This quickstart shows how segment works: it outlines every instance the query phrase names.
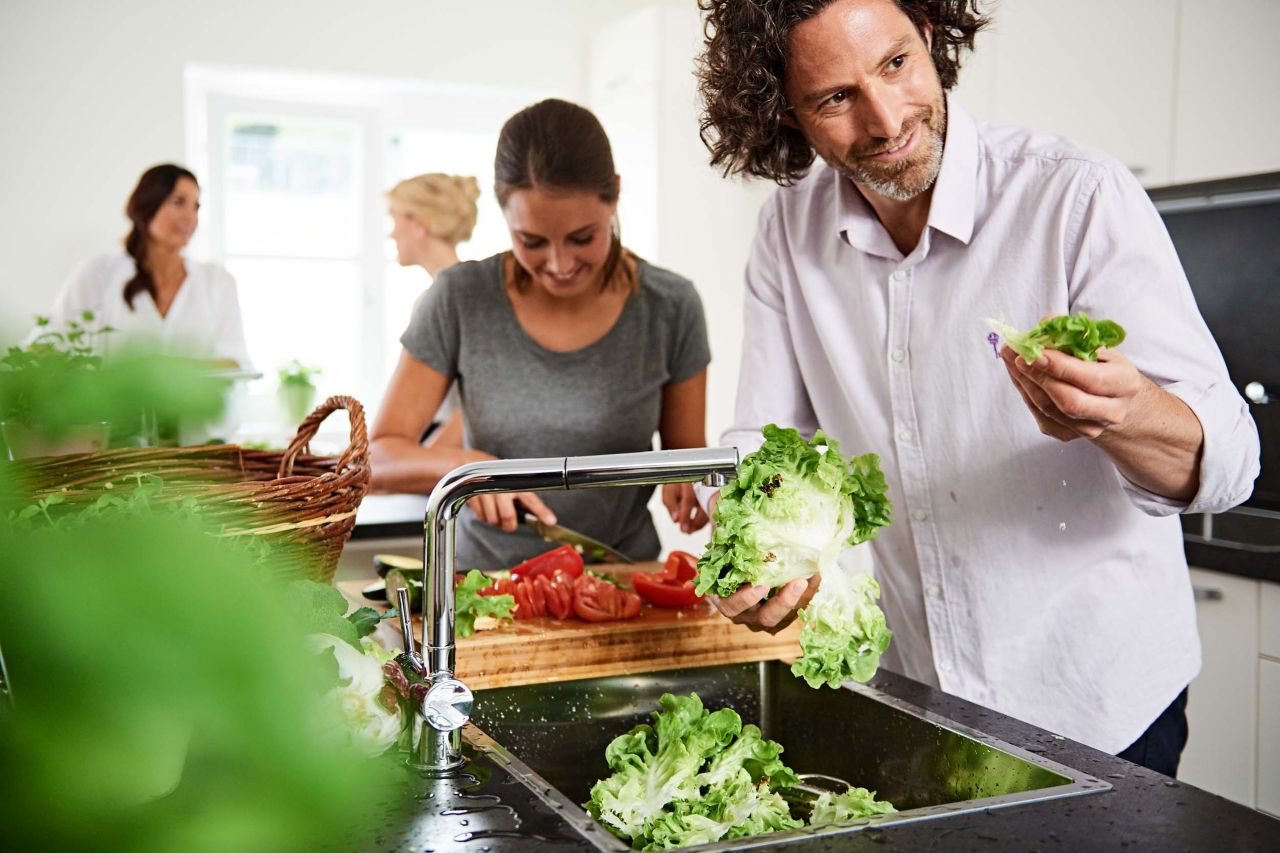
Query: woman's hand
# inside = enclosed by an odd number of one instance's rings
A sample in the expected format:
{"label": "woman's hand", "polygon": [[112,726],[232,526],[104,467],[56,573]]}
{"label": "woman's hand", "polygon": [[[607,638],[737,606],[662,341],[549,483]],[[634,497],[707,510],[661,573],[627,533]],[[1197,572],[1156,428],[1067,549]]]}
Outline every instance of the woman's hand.
{"label": "woman's hand", "polygon": [[521,522],[521,512],[528,511],[547,524],[556,524],[556,517],[550,509],[535,493],[522,492],[479,495],[467,501],[468,507],[484,522],[500,528],[508,532],[514,532]]}
{"label": "woman's hand", "polygon": [[678,525],[683,533],[691,533],[700,529],[708,523],[709,519],[698,503],[694,491],[692,484],[688,483],[664,484],[662,490],[662,501],[669,513],[672,521]]}

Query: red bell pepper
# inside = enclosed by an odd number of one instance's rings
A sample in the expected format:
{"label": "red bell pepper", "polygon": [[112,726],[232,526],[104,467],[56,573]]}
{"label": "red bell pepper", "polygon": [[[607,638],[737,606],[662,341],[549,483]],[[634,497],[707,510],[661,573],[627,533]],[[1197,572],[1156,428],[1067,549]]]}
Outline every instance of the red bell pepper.
{"label": "red bell pepper", "polygon": [[511,569],[511,578],[518,580],[522,578],[544,576],[552,579],[558,571],[566,573],[570,578],[576,578],[584,572],[584,563],[582,557],[572,546],[562,545],[525,561]]}
{"label": "red bell pepper", "polygon": [[704,598],[695,593],[694,581],[697,576],[697,558],[688,552],[674,551],[669,554],[661,572],[635,573],[631,579],[634,590],[648,602],[657,606],[674,608],[687,607],[701,602]]}

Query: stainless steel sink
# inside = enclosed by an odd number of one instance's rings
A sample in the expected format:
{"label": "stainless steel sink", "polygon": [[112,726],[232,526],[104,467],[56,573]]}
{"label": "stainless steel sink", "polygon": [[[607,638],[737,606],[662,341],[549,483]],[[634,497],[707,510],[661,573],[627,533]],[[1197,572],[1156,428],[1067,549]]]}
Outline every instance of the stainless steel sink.
{"label": "stainless steel sink", "polygon": [[662,693],[697,693],[709,709],[730,707],[785,747],[784,760],[797,773],[833,776],[870,789],[894,804],[899,813],[843,825],[793,831],[702,846],[711,849],[777,845],[785,842],[961,813],[1107,790],[1110,784],[990,737],[868,687],[852,684],[839,690],[814,690],[792,676],[787,665],[772,661],[488,690],[477,693],[473,723],[463,733],[471,745],[506,767],[548,805],[556,809],[601,850],[624,850],[628,847],[597,824],[580,808],[595,781],[609,774],[604,749],[613,738],[648,720]]}

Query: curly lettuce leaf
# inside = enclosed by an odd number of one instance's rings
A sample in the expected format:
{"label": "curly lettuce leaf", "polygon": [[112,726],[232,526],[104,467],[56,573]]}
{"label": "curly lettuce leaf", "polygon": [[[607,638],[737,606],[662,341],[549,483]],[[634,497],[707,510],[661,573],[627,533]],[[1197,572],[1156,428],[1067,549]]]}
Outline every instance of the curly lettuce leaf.
{"label": "curly lettuce leaf", "polygon": [[511,618],[515,603],[514,596],[509,594],[489,596],[480,596],[479,591],[492,584],[492,579],[477,570],[472,570],[455,586],[455,632],[457,637],[462,638],[470,636],[475,633],[475,624],[478,617],[489,616],[501,619]]}
{"label": "curly lettuce leaf", "polygon": [[803,623],[800,639],[802,656],[792,664],[792,674],[804,679],[810,687],[817,688],[824,684],[835,689],[849,679],[865,683],[874,675],[892,636],[883,612],[876,603],[879,593],[878,583],[865,572],[850,572],[837,564],[823,577],[823,581],[807,607],[799,612]]}
{"label": "curly lettuce leaf", "polygon": [[846,822],[896,812],[894,807],[889,801],[876,800],[876,792],[860,787],[852,787],[839,795],[824,791],[813,804],[809,825],[816,826],[832,823]]}
{"label": "curly lettuce leaf", "polygon": [[716,524],[710,544],[698,564],[697,592],[729,596],[744,585],[780,586],[791,580],[821,574],[832,567],[843,548],[874,538],[880,527],[890,523],[891,505],[886,496],[886,482],[875,453],[858,456],[846,462],[837,442],[819,430],[809,442],[796,430],[768,424],[762,430],[765,440],[760,448],[743,459],[736,479],[724,487],[714,512]]}
{"label": "curly lettuce leaf", "polygon": [[653,725],[644,724],[615,739],[606,750],[606,760],[614,774],[593,786],[586,808],[597,821],[636,848],[654,850],[800,827],[775,789],[798,782],[796,775],[780,761],[781,745],[764,739],[756,725],[743,726],[737,713],[727,708],[708,713],[695,693],[685,697],[666,694],[660,698],[661,710],[653,715]]}
{"label": "curly lettuce leaf", "polygon": [[1074,315],[1060,315],[1044,320],[1028,331],[1020,331],[1001,320],[987,318],[986,323],[1029,365],[1040,359],[1045,348],[1057,350],[1087,361],[1096,361],[1097,350],[1102,347],[1115,347],[1124,341],[1126,333],[1120,325],[1110,320],[1093,320],[1083,310]]}

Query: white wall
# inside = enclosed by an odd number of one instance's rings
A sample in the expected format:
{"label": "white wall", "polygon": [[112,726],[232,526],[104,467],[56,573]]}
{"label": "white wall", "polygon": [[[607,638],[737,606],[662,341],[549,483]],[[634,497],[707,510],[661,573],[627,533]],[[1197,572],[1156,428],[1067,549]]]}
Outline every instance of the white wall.
{"label": "white wall", "polygon": [[150,164],[184,158],[183,65],[191,60],[539,89],[582,100],[587,40],[604,23],[642,4],[629,0],[538,0],[484,0],[460,4],[421,0],[310,0],[306,3],[266,0],[96,2],[92,0],[5,0],[0,6],[0,253],[0,344],[9,341],[28,325],[32,314],[46,311],[63,279],[80,259],[118,247],[127,227],[122,208],[139,173]]}

